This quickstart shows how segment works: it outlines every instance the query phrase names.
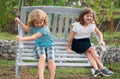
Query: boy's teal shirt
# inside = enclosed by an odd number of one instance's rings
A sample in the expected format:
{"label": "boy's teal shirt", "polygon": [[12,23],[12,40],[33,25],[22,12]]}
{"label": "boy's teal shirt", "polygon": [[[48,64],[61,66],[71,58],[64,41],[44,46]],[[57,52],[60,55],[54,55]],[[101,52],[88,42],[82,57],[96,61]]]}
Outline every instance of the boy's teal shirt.
{"label": "boy's teal shirt", "polygon": [[35,46],[46,47],[50,47],[55,45],[53,40],[50,34],[50,31],[48,27],[43,27],[45,26],[41,27],[32,27],[31,29],[31,33],[35,34],[35,33],[39,32],[43,35],[42,36],[36,39],[35,42]]}

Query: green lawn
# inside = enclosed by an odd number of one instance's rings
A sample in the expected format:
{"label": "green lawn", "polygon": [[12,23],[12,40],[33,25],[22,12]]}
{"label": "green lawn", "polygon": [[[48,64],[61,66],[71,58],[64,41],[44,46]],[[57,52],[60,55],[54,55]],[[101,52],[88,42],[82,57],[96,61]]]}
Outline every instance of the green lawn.
{"label": "green lawn", "polygon": [[[56,71],[55,79],[95,79],[90,72],[90,68],[57,68]],[[3,58],[0,57],[0,73],[1,71],[0,75],[1,77],[0,79],[15,79],[15,60],[7,60]],[[21,71],[21,79],[28,79],[28,77],[32,77],[29,79],[37,79],[37,68],[35,67],[36,68],[30,67],[22,67],[20,73]],[[120,79],[120,74],[119,76],[120,72],[120,63],[116,63],[112,64],[103,64],[114,72],[114,74],[112,76],[108,77],[100,77],[96,79]],[[48,79],[48,75],[49,73],[47,69],[45,71],[45,79]]]}
{"label": "green lawn", "polygon": [[15,40],[16,35],[13,35],[9,33],[5,32],[0,32],[0,40]]}

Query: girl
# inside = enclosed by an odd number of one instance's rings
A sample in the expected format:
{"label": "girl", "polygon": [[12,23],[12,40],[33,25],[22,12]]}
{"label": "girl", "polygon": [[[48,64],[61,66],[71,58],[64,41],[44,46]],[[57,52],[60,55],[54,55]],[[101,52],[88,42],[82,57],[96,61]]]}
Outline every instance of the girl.
{"label": "girl", "polygon": [[78,21],[72,24],[73,28],[72,27],[72,31],[69,38],[68,43],[67,50],[69,53],[73,53],[73,51],[74,51],[80,54],[84,52],[88,58],[91,64],[95,70],[94,77],[96,77],[100,74],[102,74],[106,76],[108,76],[112,75],[113,72],[104,67],[100,60],[99,59],[97,54],[94,48],[91,46],[90,39],[89,39],[92,32],[96,32],[98,35],[100,39],[99,44],[103,44],[101,45],[105,46],[105,44],[103,40],[103,36],[101,32],[99,31],[94,22],[96,22],[95,20],[94,11],[90,8],[87,8],[83,9],[79,16]]}
{"label": "girl", "polygon": [[23,24],[19,19],[20,18],[15,18],[15,20],[22,28],[23,29],[27,32],[32,32],[33,34],[32,36],[24,37],[16,36],[17,41],[26,41],[35,40],[35,45],[34,50],[35,58],[39,59],[38,63],[38,67],[39,79],[44,79],[44,75],[43,77],[44,74],[45,64],[46,66],[45,62],[47,57],[48,63],[48,68],[50,73],[49,74],[49,79],[54,79],[56,66],[54,60],[54,42],[50,35],[50,31],[48,27],[47,28],[48,22],[48,18],[47,14],[43,11],[38,9],[34,9],[29,15],[28,18],[27,25]]}

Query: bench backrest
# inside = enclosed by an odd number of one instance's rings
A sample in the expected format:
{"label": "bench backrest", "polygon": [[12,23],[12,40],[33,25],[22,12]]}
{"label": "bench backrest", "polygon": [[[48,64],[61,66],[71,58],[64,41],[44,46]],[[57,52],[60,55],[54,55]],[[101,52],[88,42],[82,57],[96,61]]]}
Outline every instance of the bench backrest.
{"label": "bench backrest", "polygon": [[[79,15],[81,10],[78,8],[63,7],[47,6],[29,6],[31,7],[27,6],[29,7],[22,7],[21,12],[21,21],[24,23],[26,23],[28,13],[29,13],[34,9],[41,9],[43,10],[48,14],[49,18],[49,27],[51,31],[51,35],[52,35],[55,41],[56,46],[54,47],[56,47],[55,54],[55,61],[57,66],[78,67],[89,67],[91,66],[88,60],[84,54],[68,54],[68,52],[66,50],[67,43],[68,37],[70,33],[71,25],[71,23],[73,23]],[[33,52],[33,48],[34,46],[33,41],[28,42],[27,40],[27,42],[23,42],[18,44],[18,47],[21,47],[17,49],[17,65],[22,66],[36,66],[37,64],[36,60],[34,58]],[[21,36],[25,36],[25,33],[19,25],[18,30],[18,34]],[[20,45],[24,44],[23,45],[23,46]]]}
{"label": "bench backrest", "polygon": [[[54,39],[59,41],[63,40],[61,41],[65,40],[63,41],[67,40],[68,37],[70,33],[71,23],[75,21],[76,17],[77,19],[79,15],[81,10],[77,8],[64,7],[60,7],[48,6],[50,7],[46,6],[29,6],[31,7],[27,6],[29,7],[23,7],[21,11],[21,22],[22,20],[25,24],[26,22],[27,14],[33,10],[34,9],[41,9],[47,13],[49,18],[49,27],[51,31],[51,33]],[[18,32],[19,30],[19,34],[24,36],[24,33],[22,29],[20,30],[19,28]]]}

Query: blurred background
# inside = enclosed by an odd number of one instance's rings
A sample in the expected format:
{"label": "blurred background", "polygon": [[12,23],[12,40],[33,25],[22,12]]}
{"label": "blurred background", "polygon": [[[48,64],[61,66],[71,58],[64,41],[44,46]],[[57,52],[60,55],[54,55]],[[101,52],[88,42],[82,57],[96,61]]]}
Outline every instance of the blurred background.
{"label": "blurred background", "polygon": [[[107,44],[114,45],[118,45],[119,47],[120,33],[120,1],[118,0],[0,0],[0,39],[15,40],[14,34],[15,36],[17,33],[17,28],[15,24],[14,19],[17,16],[21,17],[20,16],[21,7],[24,6],[57,6],[74,7],[78,8],[91,7],[95,11],[96,15],[97,22],[97,26],[101,31],[103,33],[105,42],[107,42]],[[8,38],[3,36],[10,36],[13,38]],[[114,44],[110,41],[115,41]]]}

